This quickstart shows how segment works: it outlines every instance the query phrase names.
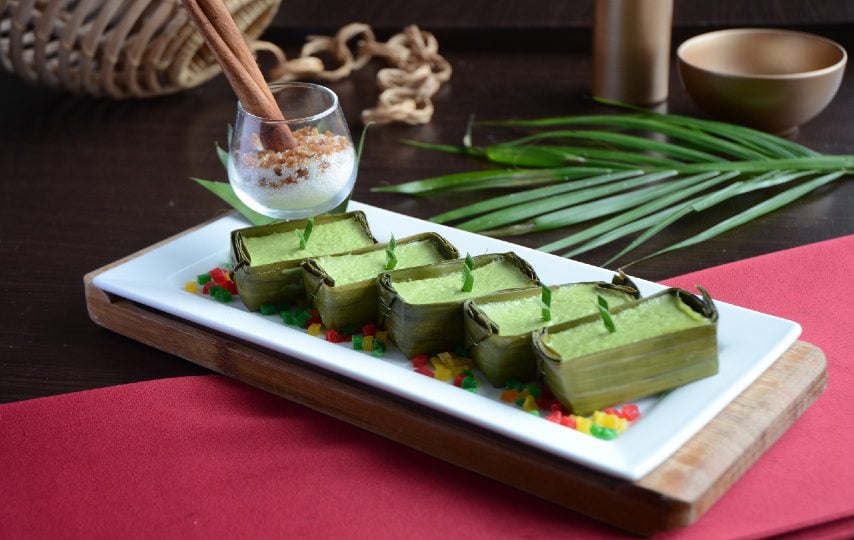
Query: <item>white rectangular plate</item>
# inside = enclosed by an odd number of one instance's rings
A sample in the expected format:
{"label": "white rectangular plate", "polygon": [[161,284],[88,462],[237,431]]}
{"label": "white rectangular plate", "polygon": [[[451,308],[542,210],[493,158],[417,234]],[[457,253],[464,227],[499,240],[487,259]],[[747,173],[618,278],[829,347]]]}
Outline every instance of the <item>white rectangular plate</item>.
{"label": "white rectangular plate", "polygon": [[[94,283],[98,288],[173,315],[305,361],[473,423],[561,457],[627,480],[638,480],[660,464],[705,425],[791,346],[801,332],[797,323],[716,301],[720,317],[718,327],[720,374],[679,388],[665,395],[639,401],[643,417],[615,440],[603,441],[537,417],[499,400],[500,392],[483,379],[476,394],[414,372],[408,360],[391,346],[382,359],[351,349],[349,344],[333,344],[283,324],[277,316],[264,316],[246,311],[238,300],[225,305],[183,290],[184,283],[228,260],[230,231],[248,225],[238,216],[226,216],[96,276]],[[379,241],[387,241],[392,231],[397,238],[433,230],[444,236],[463,253],[479,254],[513,251],[532,264],[544,284],[611,279],[613,272],[498,240],[419,220],[352,201],[349,210],[364,210],[372,231]],[[644,297],[665,288],[659,284],[635,279]]]}

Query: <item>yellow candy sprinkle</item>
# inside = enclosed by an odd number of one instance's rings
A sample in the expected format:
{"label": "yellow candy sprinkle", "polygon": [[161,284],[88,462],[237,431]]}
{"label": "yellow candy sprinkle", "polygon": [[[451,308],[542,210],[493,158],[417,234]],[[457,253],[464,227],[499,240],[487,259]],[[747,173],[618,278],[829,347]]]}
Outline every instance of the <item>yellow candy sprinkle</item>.
{"label": "yellow candy sprinkle", "polygon": [[387,342],[387,331],[376,331],[374,337],[376,340],[385,343]]}
{"label": "yellow candy sprinkle", "polygon": [[373,351],[373,343],[374,337],[372,336],[364,336],[363,338],[362,347],[364,351],[369,351],[367,352]]}
{"label": "yellow candy sprinkle", "polygon": [[450,352],[441,352],[434,358],[443,365],[452,370],[455,376],[467,369],[470,369],[473,365],[470,359],[458,356]]}
{"label": "yellow candy sprinkle", "polygon": [[576,423],[576,427],[577,431],[587,434],[590,434],[590,430],[593,422],[590,418],[585,417],[575,416]]}
{"label": "yellow candy sprinkle", "polygon": [[309,325],[307,329],[307,333],[312,336],[318,336],[321,332],[321,324],[319,323],[314,323],[310,325]]}
{"label": "yellow candy sprinkle", "polygon": [[198,291],[198,286],[196,282],[192,281],[187,281],[184,286],[184,290],[193,294],[196,294]]}
{"label": "yellow candy sprinkle", "polygon": [[439,366],[435,366],[434,374],[434,378],[443,381],[448,381],[452,379],[453,375],[450,369],[442,365],[437,365]]}
{"label": "yellow candy sprinkle", "polygon": [[534,397],[529,394],[525,399],[522,406],[524,410],[528,411],[539,410],[539,408]]}
{"label": "yellow candy sprinkle", "polygon": [[448,352],[442,352],[437,355],[437,358],[446,366],[450,368],[456,366],[457,364],[452,354]]}
{"label": "yellow candy sprinkle", "polygon": [[602,414],[603,418],[597,422],[600,426],[609,428],[617,430],[620,418],[618,416],[611,414]]}

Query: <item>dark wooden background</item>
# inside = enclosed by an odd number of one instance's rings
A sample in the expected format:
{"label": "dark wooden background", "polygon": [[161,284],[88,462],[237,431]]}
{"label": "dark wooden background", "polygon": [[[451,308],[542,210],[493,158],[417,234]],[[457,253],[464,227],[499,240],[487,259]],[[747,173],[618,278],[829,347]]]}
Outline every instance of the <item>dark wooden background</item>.
{"label": "dark wooden background", "polygon": [[[392,2],[385,0],[365,0],[349,2],[317,2],[305,0],[291,1],[285,0],[272,25],[273,28],[301,29],[310,28],[327,29],[358,20],[382,28],[395,28],[412,23],[432,29],[469,28],[589,28],[592,13],[592,0],[573,0],[485,1],[411,0],[404,2]],[[678,26],[709,26],[843,24],[854,20],[854,3],[842,0],[674,0],[674,24]]]}
{"label": "dark wooden background", "polygon": [[[222,78],[181,94],[140,101],[115,101],[71,95],[26,84],[12,74],[0,73],[0,256],[4,264],[1,284],[3,307],[0,328],[0,403],[146,379],[204,372],[201,368],[102,329],[88,319],[83,294],[82,275],[224,212],[225,206],[187,179],[191,176],[225,179],[212,144],[225,142],[226,125],[233,120],[235,97]],[[459,141],[470,113],[482,119],[577,114],[598,110],[589,99],[589,2],[427,1],[402,2],[338,0],[327,2],[285,2],[266,37],[294,52],[309,32],[332,32],[343,24],[357,20],[375,25],[382,38],[412,22],[437,33],[442,51],[454,66],[453,79],[435,98],[436,115],[427,126],[382,126],[370,132],[355,193],[355,199],[423,218],[458,205],[459,199],[422,199],[371,192],[371,187],[479,167],[460,157],[431,154],[400,145],[401,137],[451,143]],[[645,278],[658,279],[785,248],[854,233],[854,183],[848,180],[819,190],[790,207],[699,246],[663,256],[632,268],[632,273]],[[839,40],[851,50],[854,8],[853,2],[815,1],[711,2],[676,0],[674,46],[687,37],[713,27],[773,25],[813,31]],[[847,74],[842,89],[827,110],[797,133],[796,140],[822,152],[854,154],[854,80]],[[350,79],[334,84],[354,132],[360,130],[359,111],[376,103],[375,64]],[[681,238],[768,196],[759,192],[738,203],[677,224],[650,248]],[[673,71],[669,111],[702,116],[683,91]],[[600,265],[616,248],[604,247],[579,258]],[[521,245],[538,246],[562,233],[516,238]],[[477,143],[496,139],[495,133],[477,132]]]}

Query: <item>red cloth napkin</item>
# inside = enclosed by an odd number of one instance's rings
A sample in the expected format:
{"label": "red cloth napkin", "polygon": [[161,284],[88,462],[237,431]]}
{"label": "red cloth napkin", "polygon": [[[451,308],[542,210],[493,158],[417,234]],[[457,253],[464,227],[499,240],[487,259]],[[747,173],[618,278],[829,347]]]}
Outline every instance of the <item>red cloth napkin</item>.
{"label": "red cloth napkin", "polygon": [[[550,537],[599,538],[623,536],[615,529],[271,395],[216,375],[162,380],[0,405],[0,538],[99,537],[146,538],[196,537],[451,538]],[[854,267],[854,235],[718,267],[669,280],[668,284],[690,287],[702,283],[716,298],[799,321],[804,327],[803,339],[821,347],[829,357],[830,387],[820,399],[699,522],[689,528],[661,535],[667,538],[712,538],[757,537],[790,532],[797,538],[833,538],[854,535],[854,471],[850,464],[854,440],[848,399],[854,392],[850,353],[853,347],[848,277]]]}

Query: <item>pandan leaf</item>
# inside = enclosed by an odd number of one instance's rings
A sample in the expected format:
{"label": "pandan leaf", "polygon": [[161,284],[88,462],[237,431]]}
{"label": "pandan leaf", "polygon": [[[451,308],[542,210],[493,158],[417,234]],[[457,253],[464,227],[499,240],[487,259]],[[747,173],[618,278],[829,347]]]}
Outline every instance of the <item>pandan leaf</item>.
{"label": "pandan leaf", "polygon": [[394,235],[392,234],[385,250],[386,256],[386,261],[385,270],[393,270],[397,266],[398,260],[395,253],[396,241]]}
{"label": "pandan leaf", "polygon": [[474,262],[470,254],[468,252],[464,260],[462,292],[471,292],[473,288],[474,282],[474,276],[473,272],[474,266]]}
{"label": "pandan leaf", "polygon": [[610,313],[608,304],[607,300],[603,297],[597,293],[597,307],[602,321],[609,333],[614,333],[616,330],[616,328]]}
{"label": "pandan leaf", "polygon": [[294,231],[299,240],[300,249],[305,249],[308,243],[313,229],[314,223],[314,217],[310,217],[307,221],[306,226],[304,230],[300,230],[298,229]]}
{"label": "pandan leaf", "polygon": [[192,179],[200,185],[216,195],[231,206],[237,211],[253,225],[263,225],[279,221],[277,220],[260,214],[251,209],[242,202],[237,196],[229,183],[206,180],[193,177]]}
{"label": "pandan leaf", "polygon": [[693,245],[709,239],[775,210],[794,201],[812,191],[841,177],[846,173],[842,171],[836,171],[819,177],[799,185],[764,201],[698,234],[631,263],[632,264],[672,251]]}
{"label": "pandan leaf", "polygon": [[552,293],[550,288],[544,285],[541,289],[542,316],[544,321],[549,321],[552,319],[551,308]]}
{"label": "pandan leaf", "polygon": [[[637,232],[641,234],[616,256],[622,257],[677,220],[753,191],[798,180],[800,185],[751,209],[710,228],[708,234],[741,225],[793,201],[818,186],[854,171],[854,155],[825,156],[795,142],[738,125],[677,115],[655,113],[628,105],[600,100],[604,103],[631,110],[631,114],[608,114],[481,122],[477,126],[525,128],[534,132],[486,147],[473,147],[469,129],[461,147],[412,141],[407,143],[425,149],[467,155],[503,168],[451,174],[376,189],[380,191],[432,195],[450,192],[504,188],[512,191],[433,216],[434,222],[454,224],[459,228],[495,236],[512,236],[584,224],[583,230],[539,248],[548,251],[570,248],[563,256],[573,256]],[[704,241],[711,236],[703,233],[645,258]]]}

